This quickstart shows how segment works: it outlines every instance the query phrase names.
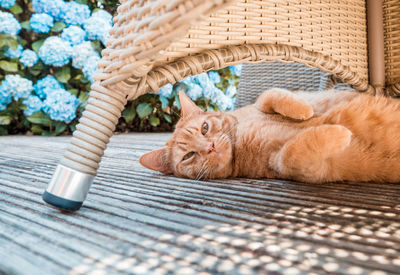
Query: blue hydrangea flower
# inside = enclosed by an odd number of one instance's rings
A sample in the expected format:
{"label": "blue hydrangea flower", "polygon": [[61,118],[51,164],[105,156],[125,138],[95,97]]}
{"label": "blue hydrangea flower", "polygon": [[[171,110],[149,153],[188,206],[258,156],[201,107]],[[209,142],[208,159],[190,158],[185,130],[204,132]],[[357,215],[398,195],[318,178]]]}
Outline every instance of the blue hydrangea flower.
{"label": "blue hydrangea flower", "polygon": [[11,7],[15,4],[16,0],[0,0],[0,6],[5,9],[9,9]]}
{"label": "blue hydrangea flower", "polygon": [[231,98],[235,96],[237,92],[237,90],[235,86],[231,85],[229,86],[228,86],[225,92],[226,96],[231,97]]}
{"label": "blue hydrangea flower", "polygon": [[203,95],[203,89],[197,84],[190,84],[192,85],[188,85],[188,90],[186,91],[186,95],[194,101],[202,97]]}
{"label": "blue hydrangea flower", "polygon": [[65,5],[66,5],[64,1],[62,0],[33,0],[32,2],[33,10],[37,13],[45,13],[52,16],[56,21],[60,21],[62,19],[62,15],[64,14]]}
{"label": "blue hydrangea flower", "polygon": [[4,55],[7,57],[12,58],[19,58],[21,56],[23,49],[22,45],[18,45],[16,49],[13,49],[9,48],[5,51]]}
{"label": "blue hydrangea flower", "polygon": [[71,27],[64,28],[62,32],[61,37],[62,39],[68,42],[73,46],[83,43],[85,39],[86,35],[85,31],[79,27],[77,26],[69,26]]}
{"label": "blue hydrangea flower", "polygon": [[21,29],[21,27],[19,23],[11,13],[5,12],[0,11],[0,33],[2,33],[10,35],[17,35]]}
{"label": "blue hydrangea flower", "polygon": [[211,83],[205,87],[203,87],[203,93],[206,99],[208,99],[212,100],[216,98],[219,89],[213,84]]}
{"label": "blue hydrangea flower", "polygon": [[91,42],[87,41],[73,47],[72,50],[72,65],[74,68],[81,69],[83,68],[89,58],[93,56],[99,57],[99,55],[97,51],[92,47]]}
{"label": "blue hydrangea flower", "polygon": [[239,77],[241,75],[242,65],[236,65],[234,66],[229,66],[229,69],[232,74]]}
{"label": "blue hydrangea flower", "polygon": [[54,23],[53,17],[45,13],[40,13],[36,14],[33,14],[30,19],[30,25],[33,30],[38,33],[48,33],[52,27],[53,27]]}
{"label": "blue hydrangea flower", "polygon": [[29,95],[28,97],[24,99],[23,104],[25,104],[27,108],[27,109],[24,110],[24,114],[27,116],[29,116],[41,110],[43,106],[43,103],[40,98],[34,95]]}
{"label": "blue hydrangea flower", "polygon": [[56,36],[51,36],[46,39],[42,45],[39,50],[39,56],[42,61],[47,65],[53,65],[51,66],[61,67],[65,65],[69,62],[72,55],[72,49],[69,43]]}
{"label": "blue hydrangea flower", "polygon": [[99,61],[100,61],[100,57],[99,56],[93,55],[87,59],[82,69],[82,71],[85,77],[92,83],[94,82],[94,75],[97,70],[97,66]]}
{"label": "blue hydrangea flower", "polygon": [[104,19],[110,23],[108,24],[111,24],[112,26],[113,21],[112,23],[113,18],[111,14],[106,11],[101,9],[97,11],[92,14],[92,17],[99,17]]}
{"label": "blue hydrangea flower", "polygon": [[68,25],[80,25],[84,23],[84,21],[90,17],[90,10],[88,6],[86,5],[77,3],[73,1],[69,2],[66,2],[64,7],[62,11],[62,21]]}
{"label": "blue hydrangea flower", "polygon": [[221,95],[217,97],[216,101],[217,107],[218,105],[219,110],[223,111],[232,110],[233,108],[233,102],[232,98],[229,97],[224,95]]}
{"label": "blue hydrangea flower", "polygon": [[52,120],[58,121],[62,121],[68,123],[75,119],[76,115],[76,110],[80,103],[80,100],[74,95],[63,89],[57,89],[49,93],[44,103],[42,108],[45,113],[49,115]]}
{"label": "blue hydrangea flower", "polygon": [[105,46],[105,44],[109,37],[109,33],[112,27],[112,25],[109,21],[109,20],[102,18],[104,17],[97,16],[93,16],[91,17],[85,21],[83,26],[87,34],[87,38],[91,40],[100,40]]}
{"label": "blue hydrangea flower", "polygon": [[39,97],[43,99],[47,97],[47,94],[52,92],[54,90],[64,89],[64,87],[55,77],[51,75],[47,75],[47,76],[37,81],[35,85],[33,87],[35,91],[35,92]]}
{"label": "blue hydrangea flower", "polygon": [[219,83],[221,80],[221,78],[218,72],[212,71],[211,70],[208,74],[210,80],[215,84]]}
{"label": "blue hydrangea flower", "polygon": [[183,83],[188,86],[192,83],[196,83],[196,82],[193,76],[188,76],[190,77],[187,77],[179,82],[182,83]]}
{"label": "blue hydrangea flower", "polygon": [[203,89],[208,86],[210,85],[214,85],[214,84],[210,79],[207,73],[202,73],[195,76],[194,77],[194,78],[197,82]]}
{"label": "blue hydrangea flower", "polygon": [[38,61],[38,57],[36,53],[33,51],[29,49],[27,49],[23,51],[21,57],[19,61],[27,67],[31,67],[35,65]]}
{"label": "blue hydrangea flower", "polygon": [[22,76],[16,75],[7,75],[1,84],[1,86],[0,90],[4,90],[11,94],[15,100],[19,100],[21,98],[26,98],[33,90],[32,81],[29,80],[21,77]]}
{"label": "blue hydrangea flower", "polygon": [[0,111],[4,110],[6,109],[8,104],[11,103],[12,99],[12,94],[10,90],[9,89],[7,83],[6,85],[4,80],[0,85]]}
{"label": "blue hydrangea flower", "polygon": [[169,83],[159,89],[158,94],[161,96],[165,96],[163,97],[169,98],[171,96],[173,89],[173,85]]}

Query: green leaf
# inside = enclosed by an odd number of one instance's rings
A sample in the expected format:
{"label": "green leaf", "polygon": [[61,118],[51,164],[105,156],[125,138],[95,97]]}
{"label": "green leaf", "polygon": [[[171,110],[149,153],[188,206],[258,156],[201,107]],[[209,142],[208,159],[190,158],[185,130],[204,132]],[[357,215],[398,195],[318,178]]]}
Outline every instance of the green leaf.
{"label": "green leaf", "polygon": [[56,122],[55,130],[54,134],[55,132],[55,135],[59,135],[67,128],[67,124],[66,124],[63,122]]}
{"label": "green leaf", "polygon": [[170,115],[166,114],[163,114],[165,119],[168,123],[172,123],[172,119]]}
{"label": "green leaf", "polygon": [[128,123],[130,122],[135,118],[136,114],[135,107],[134,109],[131,105],[130,107],[127,107],[122,113],[122,115],[126,122]]}
{"label": "green leaf", "polygon": [[37,125],[33,125],[31,128],[31,131],[35,134],[42,134],[42,133],[44,130],[41,126]]}
{"label": "green leaf", "polygon": [[45,114],[41,111],[39,112],[37,112],[28,117],[27,116],[27,120],[34,124],[38,124],[46,126],[50,126],[51,122],[52,122],[50,118]]}
{"label": "green leaf", "polygon": [[4,60],[0,61],[0,68],[4,70],[4,71],[11,72],[17,72],[18,70],[18,64],[16,62],[12,62]]}
{"label": "green leaf", "polygon": [[62,83],[68,83],[69,79],[71,78],[70,67],[63,67],[63,68],[55,72],[54,75],[57,79],[59,81]]}
{"label": "green leaf", "polygon": [[0,116],[0,125],[9,125],[11,122],[11,117],[9,116]]}
{"label": "green leaf", "polygon": [[137,106],[136,111],[140,118],[143,118],[151,114],[153,110],[153,108],[150,104],[146,103],[142,103]]}
{"label": "green leaf", "polygon": [[81,102],[81,106],[84,107],[86,106],[88,98],[89,98],[89,93],[85,92],[81,92],[79,96],[79,98]]}
{"label": "green leaf", "polygon": [[9,10],[14,14],[17,15],[22,13],[23,11],[23,9],[17,4],[13,5],[12,8],[11,6]]}
{"label": "green leaf", "polygon": [[169,102],[168,98],[164,97],[165,96],[160,96],[159,98],[161,102],[162,106],[160,107],[163,109],[167,108],[169,106]]}
{"label": "green leaf", "polygon": [[40,48],[44,42],[45,40],[43,39],[41,40],[39,40],[33,43],[32,44],[32,49],[37,53],[38,53]]}
{"label": "green leaf", "polygon": [[61,22],[55,22],[52,28],[51,29],[52,32],[60,32],[66,27],[65,23]]}
{"label": "green leaf", "polygon": [[29,30],[31,29],[30,22],[31,21],[27,20],[21,23],[21,27],[24,29]]}
{"label": "green leaf", "polygon": [[0,135],[7,135],[8,133],[8,129],[4,126],[0,126]]}
{"label": "green leaf", "polygon": [[4,47],[13,49],[14,51],[17,48],[18,44],[18,42],[15,37],[4,35],[6,34],[0,34],[0,48]]}
{"label": "green leaf", "polygon": [[152,127],[157,127],[160,123],[160,119],[154,115],[152,115],[154,114],[150,115],[149,119],[150,125],[154,126]]}
{"label": "green leaf", "polygon": [[72,94],[76,96],[78,95],[79,91],[78,89],[68,89],[68,91]]}

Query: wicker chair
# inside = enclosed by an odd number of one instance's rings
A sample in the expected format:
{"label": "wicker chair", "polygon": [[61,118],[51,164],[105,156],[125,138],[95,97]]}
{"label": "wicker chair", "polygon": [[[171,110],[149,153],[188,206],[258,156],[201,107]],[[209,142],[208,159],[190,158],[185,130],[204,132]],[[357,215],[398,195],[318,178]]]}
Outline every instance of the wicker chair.
{"label": "wicker chair", "polygon": [[398,0],[368,0],[368,11],[364,0],[327,0],[323,1],[281,0],[157,0],[121,0],[110,38],[104,51],[85,111],[66,151],[43,197],[46,202],[63,209],[76,210],[80,208],[94,178],[104,151],[127,101],[151,91],[157,91],[167,83],[174,83],[188,76],[241,63],[277,62],[296,63],[319,69],[350,85],[356,90],[373,94],[382,94],[385,86],[385,57],[386,65],[387,92],[391,95],[400,94],[400,73],[399,20],[400,4]]}

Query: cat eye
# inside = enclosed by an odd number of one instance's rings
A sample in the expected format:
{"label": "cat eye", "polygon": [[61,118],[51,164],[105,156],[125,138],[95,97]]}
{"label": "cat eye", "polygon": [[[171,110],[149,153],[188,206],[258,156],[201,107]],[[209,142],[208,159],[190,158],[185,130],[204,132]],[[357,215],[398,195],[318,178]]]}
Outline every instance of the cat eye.
{"label": "cat eye", "polygon": [[185,154],[182,160],[183,161],[187,160],[194,156],[195,154],[195,152],[190,152],[186,154]]}
{"label": "cat eye", "polygon": [[208,129],[209,127],[207,122],[204,122],[201,128],[201,132],[204,136],[208,131]]}

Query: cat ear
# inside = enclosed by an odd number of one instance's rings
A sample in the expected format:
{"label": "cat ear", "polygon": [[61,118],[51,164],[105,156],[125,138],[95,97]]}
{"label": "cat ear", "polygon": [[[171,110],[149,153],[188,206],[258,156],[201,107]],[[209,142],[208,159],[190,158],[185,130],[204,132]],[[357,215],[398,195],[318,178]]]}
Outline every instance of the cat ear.
{"label": "cat ear", "polygon": [[163,148],[155,150],[152,151],[141,156],[139,160],[140,164],[149,169],[157,171],[168,174],[172,173],[172,172],[168,166],[167,162],[165,161],[165,157],[167,152],[167,148],[163,146]]}
{"label": "cat ear", "polygon": [[191,114],[197,113],[199,114],[203,112],[200,107],[197,106],[184,92],[180,91],[179,92],[179,98],[181,106],[181,118],[186,117]]}

